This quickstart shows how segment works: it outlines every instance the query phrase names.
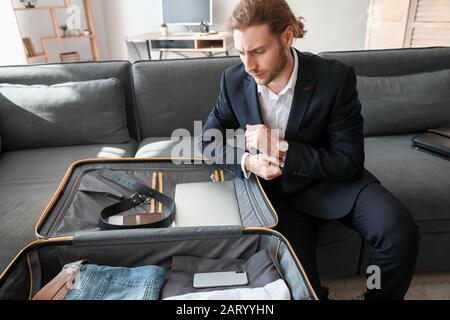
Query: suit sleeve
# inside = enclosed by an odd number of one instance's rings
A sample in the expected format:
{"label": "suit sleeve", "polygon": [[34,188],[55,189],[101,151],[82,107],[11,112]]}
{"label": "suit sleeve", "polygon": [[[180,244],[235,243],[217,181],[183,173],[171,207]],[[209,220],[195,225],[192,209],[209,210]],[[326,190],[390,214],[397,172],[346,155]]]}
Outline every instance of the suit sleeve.
{"label": "suit sleeve", "polygon": [[294,141],[289,141],[289,149],[286,158],[283,174],[297,175],[319,180],[347,181],[351,181],[356,179],[362,175],[364,168],[364,162],[365,158],[364,154],[363,119],[361,112],[361,106],[358,97],[356,86],[356,77],[354,73],[353,68],[349,68],[345,73],[342,80],[333,106],[330,115],[325,135],[327,143],[322,146],[318,147]]}
{"label": "suit sleeve", "polygon": [[[231,107],[227,92],[225,80],[225,71],[222,75],[219,95],[216,103],[213,109],[209,115],[204,126],[201,141],[201,149],[204,156],[205,157],[217,164],[223,165],[224,169],[230,171],[238,177],[243,178],[243,173],[241,169],[241,159],[245,152],[245,145],[232,146],[227,143],[226,129],[232,129],[234,130],[239,129],[239,123]],[[242,140],[246,136],[241,136]]]}

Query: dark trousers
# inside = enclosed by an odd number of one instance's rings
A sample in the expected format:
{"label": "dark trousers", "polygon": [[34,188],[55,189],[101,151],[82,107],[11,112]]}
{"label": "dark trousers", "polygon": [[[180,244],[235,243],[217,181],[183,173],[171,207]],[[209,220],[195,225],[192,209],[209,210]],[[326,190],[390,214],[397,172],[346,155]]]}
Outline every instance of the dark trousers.
{"label": "dark trousers", "polygon": [[[415,268],[418,252],[419,238],[418,229],[407,209],[387,190],[381,184],[373,183],[362,190],[351,212],[339,221],[360,234],[370,247],[369,265],[377,265],[381,271],[381,289],[366,290],[365,299],[403,299],[410,285]],[[317,223],[321,220],[294,209],[285,200],[281,199],[273,203],[279,216],[279,224],[276,229],[286,237],[292,245],[304,268],[311,283],[320,299],[328,299],[328,292],[326,288],[322,287],[317,267],[316,256]]]}

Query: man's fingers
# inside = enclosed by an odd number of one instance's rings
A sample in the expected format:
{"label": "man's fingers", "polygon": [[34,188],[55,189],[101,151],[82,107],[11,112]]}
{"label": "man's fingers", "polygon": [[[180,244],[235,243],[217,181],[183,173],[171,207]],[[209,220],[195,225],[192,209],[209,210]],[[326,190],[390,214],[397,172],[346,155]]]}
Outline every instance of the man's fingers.
{"label": "man's fingers", "polygon": [[258,136],[257,132],[253,131],[249,132],[247,131],[245,134],[246,139],[248,139],[257,138]]}
{"label": "man's fingers", "polygon": [[245,135],[246,139],[253,139],[258,140],[259,136],[258,132],[254,131],[255,132],[247,132]]}
{"label": "man's fingers", "polygon": [[270,181],[282,175],[282,173],[279,167],[275,166],[266,166],[261,169],[262,178],[263,178],[268,181]]}
{"label": "man's fingers", "polygon": [[246,125],[247,129],[263,128],[267,128],[267,126],[263,124],[259,124],[257,125],[247,125],[247,127]]}
{"label": "man's fingers", "polygon": [[265,161],[266,163],[270,163],[277,164],[279,160],[277,157],[271,156],[264,154],[260,154],[260,159]]}
{"label": "man's fingers", "polygon": [[261,166],[269,167],[271,164],[270,158],[263,154],[258,154],[258,162],[259,162]]}
{"label": "man's fingers", "polygon": [[268,181],[272,180],[282,175],[281,169],[277,165],[273,164],[275,159],[264,154],[260,154],[255,156],[253,155],[248,156],[251,157],[249,162],[251,163],[250,167],[250,171],[256,175]]}
{"label": "man's fingers", "polygon": [[249,131],[251,132],[259,130],[263,130],[263,129],[267,130],[269,128],[265,125],[261,125],[263,124],[259,125],[247,125],[246,130],[247,128],[247,132]]}
{"label": "man's fingers", "polygon": [[253,149],[258,149],[258,144],[256,140],[254,139],[247,139],[246,142],[246,146],[248,150]]}
{"label": "man's fingers", "polygon": [[246,141],[249,140],[253,140],[257,141],[258,139],[258,135],[255,131],[255,133],[246,133],[245,136]]}

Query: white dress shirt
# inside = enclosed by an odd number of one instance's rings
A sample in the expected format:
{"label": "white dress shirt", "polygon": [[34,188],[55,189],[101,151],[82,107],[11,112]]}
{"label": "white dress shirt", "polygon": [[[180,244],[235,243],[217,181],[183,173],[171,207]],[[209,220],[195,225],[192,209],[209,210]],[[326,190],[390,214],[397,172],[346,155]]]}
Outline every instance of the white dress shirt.
{"label": "white dress shirt", "polygon": [[182,295],[164,298],[163,300],[291,300],[291,295],[286,283],[281,279],[279,279],[262,287],[256,288],[239,288],[222,290],[218,290],[199,292],[195,292]]}
{"label": "white dress shirt", "polygon": [[[284,139],[294,96],[295,87],[297,82],[299,64],[298,57],[294,49],[292,51],[295,63],[293,71],[289,80],[285,88],[278,94],[276,94],[264,85],[257,85],[258,91],[258,98],[262,116],[265,125],[272,129],[277,129],[279,132],[280,139]],[[245,177],[247,180],[251,174],[245,170],[245,161],[249,154],[250,153],[245,153],[241,159],[241,167]]]}

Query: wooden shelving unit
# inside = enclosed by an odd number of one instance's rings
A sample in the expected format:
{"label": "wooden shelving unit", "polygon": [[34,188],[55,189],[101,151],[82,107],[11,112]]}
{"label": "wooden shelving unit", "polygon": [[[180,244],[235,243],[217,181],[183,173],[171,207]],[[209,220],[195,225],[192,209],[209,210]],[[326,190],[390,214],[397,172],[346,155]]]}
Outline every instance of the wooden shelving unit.
{"label": "wooden shelving unit", "polygon": [[[89,39],[90,43],[92,58],[95,62],[101,59],[100,58],[97,41],[92,11],[91,0],[83,0],[83,4],[87,27],[90,33],[89,35],[71,36],[62,37],[57,17],[57,10],[66,9],[71,6],[70,0],[63,0],[64,5],[60,6],[45,6],[30,8],[14,8],[14,12],[32,12],[45,10],[50,11],[50,14],[54,31],[54,35],[40,38],[43,50],[44,51],[33,56],[27,56],[28,63],[36,59],[43,59],[48,62],[49,53],[48,48],[48,42],[55,41],[66,41],[84,39]],[[16,13],[16,18],[22,38],[24,37],[20,28],[19,20]],[[13,5],[14,7],[14,1],[12,0]]]}

